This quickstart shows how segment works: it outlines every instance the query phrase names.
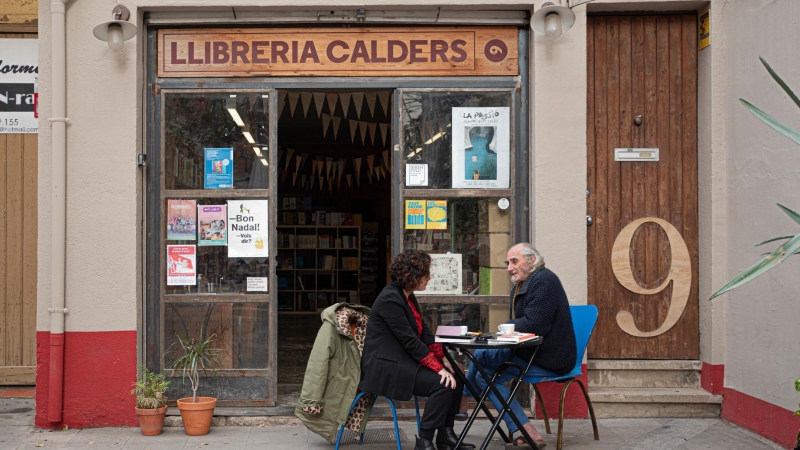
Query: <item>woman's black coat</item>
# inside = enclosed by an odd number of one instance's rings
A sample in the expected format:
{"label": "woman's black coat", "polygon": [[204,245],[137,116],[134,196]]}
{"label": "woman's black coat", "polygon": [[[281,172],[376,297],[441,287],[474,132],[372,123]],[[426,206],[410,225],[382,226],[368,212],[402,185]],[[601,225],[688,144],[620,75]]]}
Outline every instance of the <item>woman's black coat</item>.
{"label": "woman's black coat", "polygon": [[[417,338],[417,326],[402,289],[393,283],[384,288],[375,301],[370,314],[361,362],[362,377],[358,390],[399,400],[408,400],[412,397],[414,384],[417,372],[420,368],[419,361],[430,352],[429,345],[436,341],[424,321],[421,338]],[[417,310],[421,314],[418,302],[412,292],[410,298]]]}

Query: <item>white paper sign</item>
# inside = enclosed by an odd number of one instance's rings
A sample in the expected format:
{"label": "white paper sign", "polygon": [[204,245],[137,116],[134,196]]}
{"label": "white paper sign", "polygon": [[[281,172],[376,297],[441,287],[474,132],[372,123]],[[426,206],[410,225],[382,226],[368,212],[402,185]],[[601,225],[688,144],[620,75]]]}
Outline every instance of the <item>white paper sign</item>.
{"label": "white paper sign", "polygon": [[417,292],[418,295],[441,295],[445,294],[454,295],[458,295],[462,294],[462,254],[430,254],[431,258],[430,277],[431,277],[425,290]]}
{"label": "white paper sign", "polygon": [[268,277],[247,277],[246,286],[246,290],[249,292],[268,292]]}
{"label": "white paper sign", "polygon": [[228,200],[228,257],[268,257],[268,200]]}
{"label": "white paper sign", "polygon": [[191,286],[196,285],[196,278],[197,274],[196,265],[196,245],[167,245],[167,286],[175,286],[186,285]]}
{"label": "white paper sign", "polygon": [[406,186],[428,186],[428,164],[406,164]]}
{"label": "white paper sign", "polygon": [[453,107],[452,112],[452,188],[510,188],[510,107]]}
{"label": "white paper sign", "polygon": [[17,133],[38,133],[38,86],[37,81],[38,75],[38,39],[3,39],[0,49],[0,134]]}

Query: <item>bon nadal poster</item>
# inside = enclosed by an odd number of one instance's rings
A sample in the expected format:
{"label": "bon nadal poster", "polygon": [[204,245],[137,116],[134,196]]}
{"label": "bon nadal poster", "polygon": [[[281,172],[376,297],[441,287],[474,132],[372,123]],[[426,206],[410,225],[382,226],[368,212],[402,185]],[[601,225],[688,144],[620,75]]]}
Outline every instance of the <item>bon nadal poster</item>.
{"label": "bon nadal poster", "polygon": [[231,200],[227,202],[228,210],[228,257],[268,257],[268,200]]}

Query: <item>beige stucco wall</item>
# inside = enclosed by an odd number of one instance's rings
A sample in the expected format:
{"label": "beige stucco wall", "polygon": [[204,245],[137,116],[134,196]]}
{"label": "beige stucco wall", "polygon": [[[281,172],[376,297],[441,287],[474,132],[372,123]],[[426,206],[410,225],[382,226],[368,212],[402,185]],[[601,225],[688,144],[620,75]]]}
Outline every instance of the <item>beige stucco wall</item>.
{"label": "beige stucco wall", "polygon": [[[793,46],[800,38],[800,26],[794,18],[800,17],[800,3],[795,1],[731,0],[727,16],[727,50],[726,70],[729,75],[725,107],[728,112],[728,197],[728,274],[729,279],[759,259],[762,253],[778,246],[772,243],[756,249],[755,244],[773,236],[798,233],[798,226],[774,205],[780,203],[796,211],[800,210],[800,147],[755,119],[739,102],[738,98],[747,99],[773,116],[796,129],[799,110],[772,79],[758,60],[762,55],[789,85],[800,91],[800,69]],[[797,397],[793,383],[800,375],[800,360],[796,356],[800,347],[800,336],[797,319],[800,315],[800,280],[797,276],[800,259],[795,256],[756,280],[713,301],[725,306],[726,353],[725,386],[791,410],[797,409]]]}

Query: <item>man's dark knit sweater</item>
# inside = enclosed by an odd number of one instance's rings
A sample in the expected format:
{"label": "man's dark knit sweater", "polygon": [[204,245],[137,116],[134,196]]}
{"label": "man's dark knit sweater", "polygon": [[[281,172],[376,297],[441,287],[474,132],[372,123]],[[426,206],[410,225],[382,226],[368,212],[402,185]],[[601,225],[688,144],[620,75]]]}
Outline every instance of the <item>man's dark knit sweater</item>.
{"label": "man's dark knit sweater", "polygon": [[[513,309],[512,319],[508,323],[514,323],[516,331],[534,333],[545,338],[536,354],[533,364],[542,368],[560,375],[568,374],[576,364],[576,342],[568,300],[559,278],[550,270],[542,266],[535,270],[523,281],[515,300],[514,295],[517,287],[512,288],[510,309]],[[517,355],[526,360],[533,353],[533,349],[521,349]]]}

